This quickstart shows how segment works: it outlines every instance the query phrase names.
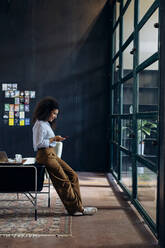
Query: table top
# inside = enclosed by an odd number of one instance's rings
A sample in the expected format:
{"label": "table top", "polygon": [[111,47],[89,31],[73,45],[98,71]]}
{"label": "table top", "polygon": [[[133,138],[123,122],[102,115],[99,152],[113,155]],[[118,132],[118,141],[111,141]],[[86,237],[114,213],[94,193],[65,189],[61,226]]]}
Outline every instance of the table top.
{"label": "table top", "polygon": [[0,162],[0,165],[34,165],[35,163],[35,158],[34,157],[31,157],[27,158],[23,158],[22,162],[20,163],[16,162],[15,159],[8,159],[8,162]]}
{"label": "table top", "polygon": [[27,161],[23,159],[21,163],[15,162],[16,161],[10,162],[0,162],[0,165],[24,165],[24,162]]}

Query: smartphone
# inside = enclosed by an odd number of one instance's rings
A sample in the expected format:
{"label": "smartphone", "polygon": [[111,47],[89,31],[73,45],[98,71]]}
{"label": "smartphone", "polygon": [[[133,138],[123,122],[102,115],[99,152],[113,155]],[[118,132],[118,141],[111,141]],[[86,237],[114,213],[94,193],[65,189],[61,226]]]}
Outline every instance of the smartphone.
{"label": "smartphone", "polygon": [[67,139],[68,138],[70,137],[68,136],[62,136]]}

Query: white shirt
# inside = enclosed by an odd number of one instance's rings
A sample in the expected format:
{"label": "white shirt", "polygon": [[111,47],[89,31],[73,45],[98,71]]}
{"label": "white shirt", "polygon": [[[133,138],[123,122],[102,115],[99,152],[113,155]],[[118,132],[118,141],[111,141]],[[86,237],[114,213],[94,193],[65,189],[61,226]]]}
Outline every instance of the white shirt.
{"label": "white shirt", "polygon": [[41,121],[37,120],[34,125],[32,131],[33,129],[33,145],[34,151],[36,151],[40,148],[54,147],[56,146],[56,142],[55,141],[51,143],[50,143],[49,139],[55,136],[55,135],[49,123],[50,122],[45,121]]}

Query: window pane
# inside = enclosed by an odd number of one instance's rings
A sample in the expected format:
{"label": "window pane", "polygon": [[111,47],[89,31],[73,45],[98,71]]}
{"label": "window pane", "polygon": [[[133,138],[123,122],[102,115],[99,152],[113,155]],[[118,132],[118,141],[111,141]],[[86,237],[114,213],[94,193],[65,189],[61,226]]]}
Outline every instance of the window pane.
{"label": "window pane", "polygon": [[131,1],[131,2],[128,7],[123,17],[123,44],[126,41],[133,31],[134,29],[134,1]]}
{"label": "window pane", "polygon": [[144,0],[146,1],[142,0],[139,0],[139,21],[140,21],[147,11],[151,6],[154,2],[156,0]]}
{"label": "window pane", "polygon": [[138,154],[151,161],[151,162],[156,164],[157,162],[158,156],[157,158],[158,153],[158,149],[157,134],[157,120],[145,119],[138,119],[137,122],[137,140],[138,146],[137,148]]}
{"label": "window pane", "polygon": [[137,179],[138,187],[138,200],[139,200],[141,204],[154,221],[156,222],[156,211],[157,193],[157,175],[152,171],[144,166],[143,164],[139,163],[137,165],[137,169],[138,181]]}
{"label": "window pane", "polygon": [[119,88],[120,87],[116,86],[113,91],[113,113],[115,114],[119,113],[119,109],[120,111],[119,106],[119,95],[120,97],[119,92]]}
{"label": "window pane", "polygon": [[123,77],[130,73],[133,69],[133,55],[129,53],[132,51],[133,47],[133,42],[131,42],[123,52]]}
{"label": "window pane", "polygon": [[114,17],[115,22],[114,20],[114,26],[119,17],[120,9],[120,2],[116,1],[115,6],[115,14],[114,12],[115,19]]}
{"label": "window pane", "polygon": [[127,1],[128,0],[123,0],[123,7],[124,7]]}
{"label": "window pane", "polygon": [[118,154],[117,147],[116,145],[111,146],[113,147],[113,154],[112,152],[113,156],[112,154],[113,158],[113,169],[116,173],[117,175],[118,173],[118,156],[119,158]]}
{"label": "window pane", "polygon": [[119,132],[118,124],[118,120],[117,119],[113,119],[113,132],[112,136],[113,134],[112,138],[115,143],[118,143],[118,130]]}
{"label": "window pane", "polygon": [[115,55],[119,50],[119,24],[118,24],[114,32],[113,37],[113,45],[114,43],[113,52],[113,58]]}
{"label": "window pane", "polygon": [[121,123],[121,128],[122,126],[121,133],[122,136],[121,145],[126,148],[130,151],[132,151],[132,147],[133,135],[132,124],[132,120],[126,119],[124,120],[122,120]]}
{"label": "window pane", "polygon": [[141,63],[152,55],[156,52],[158,51],[158,28],[155,28],[153,24],[158,23],[158,11],[157,9],[145,24],[139,32],[139,63]]}
{"label": "window pane", "polygon": [[115,61],[113,65],[113,84],[117,83],[119,80],[119,56]]}
{"label": "window pane", "polygon": [[124,82],[123,87],[123,113],[125,114],[127,113],[132,114],[133,112],[133,78],[129,79],[128,81]]}
{"label": "window pane", "polygon": [[127,188],[131,193],[132,191],[132,161],[130,157],[131,156],[129,156],[123,152],[121,152],[121,164],[122,162],[121,166],[122,170],[121,168],[121,181]]}
{"label": "window pane", "polygon": [[139,112],[143,112],[156,111],[158,110],[158,106],[159,102],[158,95],[159,77],[158,65],[158,61],[157,61],[151,65],[144,70],[139,73]]}

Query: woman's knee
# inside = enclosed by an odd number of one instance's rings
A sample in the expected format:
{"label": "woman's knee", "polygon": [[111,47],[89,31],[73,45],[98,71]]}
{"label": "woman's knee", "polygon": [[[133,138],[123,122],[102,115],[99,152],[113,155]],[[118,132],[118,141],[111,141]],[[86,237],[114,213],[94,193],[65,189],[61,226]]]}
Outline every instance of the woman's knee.
{"label": "woman's knee", "polygon": [[74,182],[77,182],[79,180],[78,177],[77,173],[75,172],[74,171],[72,177]]}

